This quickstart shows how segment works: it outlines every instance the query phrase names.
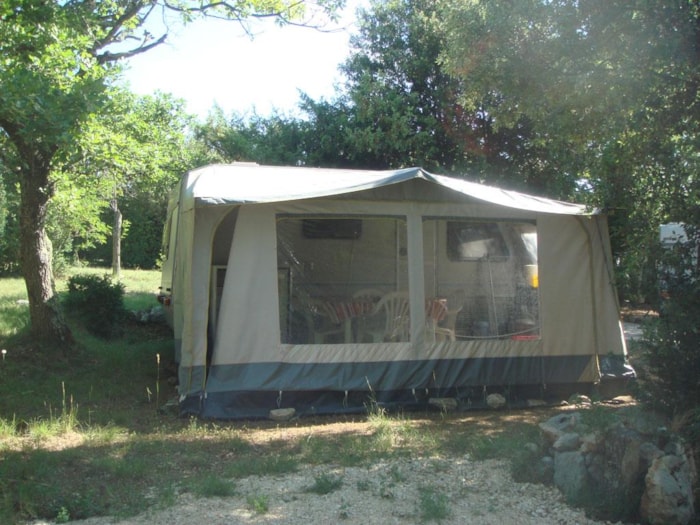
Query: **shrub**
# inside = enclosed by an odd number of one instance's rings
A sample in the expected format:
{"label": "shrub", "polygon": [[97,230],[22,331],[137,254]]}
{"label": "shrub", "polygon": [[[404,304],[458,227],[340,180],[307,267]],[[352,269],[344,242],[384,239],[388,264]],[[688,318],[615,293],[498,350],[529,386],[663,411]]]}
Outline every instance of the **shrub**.
{"label": "shrub", "polygon": [[107,275],[100,277],[96,275],[83,274],[72,276],[68,281],[68,293],[65,303],[69,311],[76,314],[83,322],[87,330],[94,335],[107,339],[121,335],[122,327],[126,311],[124,307],[124,288],[122,284],[111,280]]}
{"label": "shrub", "polygon": [[419,503],[420,516],[423,522],[434,521],[439,522],[449,517],[451,513],[449,505],[449,501],[447,495],[435,488],[429,486],[427,487],[421,487]]}
{"label": "shrub", "polygon": [[663,305],[662,315],[648,335],[648,339],[644,342],[645,356],[650,375],[646,387],[652,404],[670,413],[677,413],[697,406],[700,393],[700,351],[700,283],[696,281],[675,289],[673,294]]}
{"label": "shrub", "polygon": [[697,407],[700,396],[700,328],[700,243],[700,229],[695,225],[686,224],[683,228],[687,238],[671,244],[664,251],[659,263],[659,287],[663,298],[659,305],[659,319],[648,331],[642,345],[644,352],[644,364],[648,373],[641,393],[649,396],[648,401],[655,407],[675,416]]}
{"label": "shrub", "polygon": [[326,474],[321,474],[314,478],[314,484],[308,487],[307,491],[320,495],[326,495],[341,488],[343,481],[342,477]]}

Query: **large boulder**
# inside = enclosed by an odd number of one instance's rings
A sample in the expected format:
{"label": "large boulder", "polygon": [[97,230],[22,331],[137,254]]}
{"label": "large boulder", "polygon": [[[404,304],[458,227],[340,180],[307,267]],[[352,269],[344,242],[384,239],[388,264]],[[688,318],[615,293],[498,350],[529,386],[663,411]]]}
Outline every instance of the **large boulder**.
{"label": "large boulder", "polygon": [[506,405],[506,400],[504,396],[498,393],[492,393],[487,396],[486,401],[487,406],[492,409],[497,410],[501,408]]}
{"label": "large boulder", "polygon": [[588,486],[588,478],[584,455],[578,451],[563,452],[556,453],[554,459],[554,468],[553,479],[554,483],[561,492],[569,498],[575,498],[586,490]]}
{"label": "large boulder", "polygon": [[581,438],[579,434],[572,432],[562,434],[553,444],[552,447],[556,452],[564,452],[578,450],[581,444]]}
{"label": "large boulder", "polygon": [[587,418],[585,425],[579,412],[568,412],[556,415],[539,425],[547,444],[546,449],[554,458],[545,458],[538,466],[543,474],[541,479],[551,479],[560,491],[571,501],[582,500],[594,493],[614,501],[620,513],[614,519],[639,517],[647,524],[687,525],[695,518],[694,485],[697,474],[692,454],[688,453],[682,441],[667,430],[652,413],[647,421],[642,411],[617,412],[611,420]]}
{"label": "large boulder", "polygon": [[647,464],[645,465],[641,455],[642,446],[647,438],[635,430],[620,424],[613,424],[604,434],[604,440],[603,449],[599,452],[603,457],[605,467],[593,477],[596,485],[610,491],[619,491],[637,499],[641,496]]}
{"label": "large boulder", "polygon": [[581,414],[578,412],[572,412],[570,413],[564,413],[552,417],[546,421],[539,424],[539,426],[545,437],[550,443],[553,443],[563,435],[572,432],[576,426],[581,420]]}
{"label": "large boulder", "polygon": [[643,520],[652,525],[660,524],[671,525],[687,525],[693,518],[695,514],[693,499],[693,473],[686,455],[667,454],[656,458],[650,466],[645,478],[645,490],[642,496],[640,507],[640,514]]}

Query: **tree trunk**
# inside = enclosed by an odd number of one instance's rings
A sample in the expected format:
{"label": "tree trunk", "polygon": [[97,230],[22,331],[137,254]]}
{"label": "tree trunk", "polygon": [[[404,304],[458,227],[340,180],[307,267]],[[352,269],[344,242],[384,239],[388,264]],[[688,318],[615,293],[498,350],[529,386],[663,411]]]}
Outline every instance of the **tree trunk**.
{"label": "tree trunk", "polygon": [[33,337],[42,342],[66,349],[74,342],[72,334],[61,313],[58,298],[55,294],[51,244],[45,229],[47,205],[52,193],[48,180],[49,164],[38,159],[34,161],[20,179],[21,200],[20,205],[20,253],[22,272],[27,290],[30,313],[30,330]]}
{"label": "tree trunk", "polygon": [[112,276],[116,278],[120,278],[121,260],[121,245],[122,223],[122,214],[119,208],[117,199],[115,197],[111,202],[111,207],[114,213],[112,248]]}

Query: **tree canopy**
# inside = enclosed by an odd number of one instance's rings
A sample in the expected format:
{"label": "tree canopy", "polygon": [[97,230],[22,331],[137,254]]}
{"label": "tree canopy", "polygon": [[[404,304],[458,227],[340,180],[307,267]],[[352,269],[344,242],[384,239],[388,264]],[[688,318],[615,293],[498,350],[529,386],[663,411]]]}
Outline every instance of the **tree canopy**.
{"label": "tree canopy", "polygon": [[[532,127],[528,140],[537,150],[537,164],[556,181],[561,197],[578,197],[609,211],[615,254],[622,264],[620,285],[629,292],[639,292],[644,267],[649,268],[648,254],[660,222],[672,220],[697,223],[700,188],[697,179],[700,105],[697,95],[700,77],[700,5],[697,1],[675,0],[622,2],[562,0],[551,2],[529,0],[521,2],[448,0],[440,3],[446,39],[443,61],[450,72],[463,81],[462,101],[488,112],[497,128],[525,120]],[[626,281],[634,273],[636,282]]]}
{"label": "tree canopy", "polygon": [[[162,93],[139,97],[120,89],[112,88],[109,93],[108,104],[103,112],[93,115],[83,124],[70,162],[57,166],[53,173],[57,191],[50,208],[49,234],[56,252],[78,254],[87,250],[88,256],[106,260],[110,259],[109,251],[96,249],[111,235],[119,248],[122,236],[129,239],[125,261],[128,265],[149,268],[153,267],[158,259],[158,250],[161,234],[150,230],[162,230],[163,210],[167,205],[167,195],[182,173],[193,167],[187,135],[194,118],[185,113],[184,102]],[[122,214],[124,206],[130,211],[124,214],[124,236],[115,230],[116,223],[105,219]],[[57,239],[63,240],[63,246],[56,246]]]}
{"label": "tree canopy", "polygon": [[[526,0],[514,3],[503,0],[372,0],[360,12],[349,58],[341,67],[345,81],[332,100],[315,100],[302,93],[299,103],[300,118],[279,114],[244,118],[215,108],[204,122],[189,121],[179,103],[166,96],[138,98],[113,89],[121,60],[163,44],[168,34],[150,34],[145,22],[155,15],[186,22],[200,16],[223,17],[242,24],[255,17],[274,17],[281,23],[316,25],[336,13],[342,1],[251,0],[237,3],[151,0],[38,0],[10,0],[0,5],[0,170],[5,184],[0,196],[0,214],[6,234],[0,242],[0,266],[14,269],[19,257],[29,293],[33,330],[62,324],[55,322],[48,231],[58,251],[92,244],[110,233],[105,217],[106,203],[118,201],[127,214],[146,213],[152,225],[174,174],[207,162],[243,160],[262,163],[381,169],[413,165],[553,197],[578,200],[607,209],[623,295],[642,296],[653,264],[649,256],[660,221],[700,222],[698,103],[700,3],[695,0],[611,2],[603,0]],[[133,239],[124,247],[154,258],[154,251]],[[138,238],[153,244],[155,233],[140,232]],[[57,334],[50,329],[38,335],[55,339]]]}
{"label": "tree canopy", "polygon": [[144,52],[164,42],[167,37],[167,27],[161,35],[151,35],[145,24],[150,17],[167,12],[174,12],[185,22],[199,16],[215,16],[243,23],[252,17],[273,17],[281,23],[307,23],[306,15],[331,14],[342,4],[342,0],[318,0],[314,3],[292,0],[248,0],[234,3],[220,2],[205,3],[193,0],[71,0],[63,2],[52,0],[9,0],[0,4],[0,131],[3,137],[2,164],[16,176],[20,187],[19,227],[21,268],[27,287],[32,332],[38,339],[69,344],[72,338],[55,301],[51,260],[51,244],[46,232],[48,206],[54,194],[56,181],[51,177],[56,164],[71,155],[82,125],[93,115],[103,109],[108,97],[107,88],[116,72],[119,60]]}

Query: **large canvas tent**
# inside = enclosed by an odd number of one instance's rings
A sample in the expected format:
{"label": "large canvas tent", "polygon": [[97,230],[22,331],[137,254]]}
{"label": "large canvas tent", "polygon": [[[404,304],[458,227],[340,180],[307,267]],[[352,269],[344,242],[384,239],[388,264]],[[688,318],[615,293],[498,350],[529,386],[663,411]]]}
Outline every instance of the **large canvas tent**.
{"label": "large canvas tent", "polygon": [[455,398],[463,407],[479,403],[489,391],[506,391],[514,400],[528,389],[544,394],[566,386],[582,390],[607,376],[630,375],[616,296],[605,216],[579,205],[550,200],[429,173],[417,167],[387,172],[232,164],[207,166],[187,173],[171,196],[166,227],[162,295],[174,329],[181,413],[217,419],[264,417],[274,408],[293,408],[302,413],[328,413],[363,409],[368,401],[405,406],[426,404],[430,398]]}

